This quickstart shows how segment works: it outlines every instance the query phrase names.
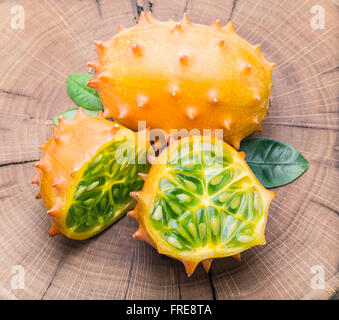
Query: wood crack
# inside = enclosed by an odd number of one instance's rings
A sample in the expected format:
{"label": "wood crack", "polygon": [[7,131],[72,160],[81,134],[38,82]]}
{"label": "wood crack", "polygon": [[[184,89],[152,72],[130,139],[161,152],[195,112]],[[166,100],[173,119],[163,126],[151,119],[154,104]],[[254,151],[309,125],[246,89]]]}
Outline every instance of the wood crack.
{"label": "wood crack", "polygon": [[141,4],[139,0],[136,0],[136,4],[137,14],[139,18],[141,14],[142,11],[143,13],[144,9],[142,5],[142,1]]}
{"label": "wood crack", "polygon": [[175,266],[176,274],[177,281],[178,291],[178,295],[179,295],[178,299],[181,300],[182,300],[182,294],[180,282],[180,278],[179,276],[181,271],[180,270],[178,267],[177,263]]}
{"label": "wood crack", "polygon": [[65,251],[64,249],[62,256],[61,256],[56,268],[54,272],[51,280],[45,290],[41,297],[41,300],[43,300],[48,290],[53,282],[55,278],[55,277],[59,271],[61,269],[64,262]]}
{"label": "wood crack", "polygon": [[320,206],[325,208],[334,213],[337,215],[339,215],[339,211],[336,210],[328,206],[321,202],[313,200],[310,200],[314,203]]}
{"label": "wood crack", "polygon": [[232,19],[233,15],[234,12],[236,7],[237,1],[238,0],[233,0],[232,7],[229,17],[228,21],[230,21]]}
{"label": "wood crack", "polygon": [[102,13],[101,8],[100,0],[95,0],[96,5],[98,9],[98,14],[99,12],[100,17],[102,17]]}
{"label": "wood crack", "polygon": [[148,1],[149,11],[152,12],[153,12],[153,1],[155,0],[150,0],[152,1]]}
{"label": "wood crack", "polygon": [[217,300],[216,297],[215,289],[212,275],[212,271],[211,269],[208,273],[209,283],[211,288],[213,300]]}
{"label": "wood crack", "polygon": [[283,126],[300,128],[315,129],[334,131],[338,131],[339,129],[335,127],[326,127],[322,125],[314,125],[300,124],[282,123],[264,122],[265,125],[276,125]]}
{"label": "wood crack", "polygon": [[319,74],[322,75],[327,74],[332,72],[335,71],[339,70],[339,65],[335,66]]}
{"label": "wood crack", "polygon": [[4,167],[8,166],[13,165],[25,164],[37,161],[39,161],[39,159],[33,159],[35,160],[30,160],[17,162],[13,162],[2,164],[0,164],[0,167]]}
{"label": "wood crack", "polygon": [[16,96],[23,97],[34,100],[37,99],[36,97],[32,96],[22,93],[12,90],[10,90],[0,89],[0,92],[3,93],[7,94],[8,95],[12,95]]}
{"label": "wood crack", "polygon": [[185,1],[184,13],[187,12],[188,6],[188,0]]}
{"label": "wood crack", "polygon": [[135,250],[133,250],[131,261],[131,263],[128,274],[128,282],[126,290],[124,297],[124,300],[128,299],[127,298],[128,293],[130,285],[132,272],[133,271],[134,263],[135,254]]}

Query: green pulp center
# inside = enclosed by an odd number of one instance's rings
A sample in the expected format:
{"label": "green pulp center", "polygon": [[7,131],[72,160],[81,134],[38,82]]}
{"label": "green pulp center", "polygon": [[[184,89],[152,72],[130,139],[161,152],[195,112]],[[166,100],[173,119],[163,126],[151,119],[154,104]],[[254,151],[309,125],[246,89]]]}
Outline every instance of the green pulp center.
{"label": "green pulp center", "polygon": [[181,147],[180,152],[172,153],[170,161],[159,182],[159,189],[149,218],[152,228],[161,238],[165,240],[172,249],[179,251],[191,251],[209,245],[232,250],[239,248],[246,247],[255,242],[257,235],[256,228],[257,224],[262,224],[264,212],[262,197],[251,179],[247,170],[238,163],[233,161],[233,157],[228,151],[221,148],[213,151],[213,145],[204,142],[196,145],[189,144]]}
{"label": "green pulp center", "polygon": [[[134,145],[124,143],[125,149],[122,148],[123,141],[115,141],[97,153],[95,157],[89,162],[80,181],[75,190],[73,197],[73,201],[69,209],[66,220],[66,225],[74,232],[98,232],[110,225],[118,219],[129,209],[135,204],[135,200],[130,197],[130,192],[140,190],[144,182],[138,175],[139,172],[147,173],[149,169],[149,164],[138,164],[137,159],[138,152],[134,152]],[[125,161],[120,160],[118,162],[116,155],[123,152],[127,154]]]}

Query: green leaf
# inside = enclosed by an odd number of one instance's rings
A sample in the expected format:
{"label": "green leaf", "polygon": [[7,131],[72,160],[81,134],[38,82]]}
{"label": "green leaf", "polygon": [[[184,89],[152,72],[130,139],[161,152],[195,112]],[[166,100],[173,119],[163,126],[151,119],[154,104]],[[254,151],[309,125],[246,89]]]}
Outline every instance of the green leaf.
{"label": "green leaf", "polygon": [[103,106],[97,92],[93,89],[87,86],[88,81],[92,78],[90,75],[83,73],[75,73],[68,76],[67,82],[67,91],[71,99],[79,106],[83,108],[88,110],[101,111],[103,110]]}
{"label": "green leaf", "polygon": [[280,141],[268,138],[251,138],[242,141],[239,151],[243,151],[246,155],[245,159],[251,169],[260,182],[267,188],[273,188],[288,184],[296,179],[306,171],[309,166],[309,162],[300,154],[300,152],[288,144]]}
{"label": "green leaf", "polygon": [[[72,120],[75,116],[78,110],[78,108],[74,108],[70,109],[61,113],[53,118],[53,122],[58,126],[59,123],[58,120],[61,116],[62,117],[66,118],[68,120]],[[91,116],[95,116],[97,115],[99,111],[95,111],[89,110],[84,109],[84,112]]]}

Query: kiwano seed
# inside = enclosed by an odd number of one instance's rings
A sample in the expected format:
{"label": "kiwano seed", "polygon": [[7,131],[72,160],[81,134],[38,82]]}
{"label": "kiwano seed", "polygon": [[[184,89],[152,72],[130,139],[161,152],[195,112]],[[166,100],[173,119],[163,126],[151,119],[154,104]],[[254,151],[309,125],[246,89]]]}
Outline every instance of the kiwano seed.
{"label": "kiwano seed", "polygon": [[[153,166],[140,193],[137,205],[131,216],[136,218],[139,223],[139,231],[135,233],[135,238],[147,241],[160,252],[184,262],[187,273],[191,274],[199,262],[209,259],[236,255],[252,246],[265,243],[264,233],[269,205],[275,194],[265,189],[254,176],[239,153],[223,141],[207,136],[192,136],[181,139],[170,144],[167,151],[160,154]],[[177,161],[172,161],[172,148],[179,150]],[[223,157],[217,157],[215,152],[207,153],[207,150],[221,149]],[[188,164],[187,159],[194,159],[194,163]],[[225,166],[224,158],[230,159]],[[203,265],[208,269],[209,263]],[[184,161],[187,165],[183,166]]]}
{"label": "kiwano seed", "polygon": [[[123,177],[128,178],[128,183],[123,184],[125,188],[121,195],[115,181],[121,181],[121,165],[116,159],[115,154],[122,143],[121,136],[137,142],[139,154],[146,153],[142,148],[150,148],[149,143],[139,140],[139,135],[121,126],[114,128],[114,123],[99,116],[95,117],[88,116],[80,107],[75,119],[65,122],[61,122],[55,130],[54,135],[45,145],[43,157],[40,162],[44,165],[37,168],[37,174],[33,181],[40,181],[41,194],[51,215],[52,226],[49,232],[51,236],[61,233],[72,239],[86,239],[104,230],[116,221],[135,205],[135,201],[129,196],[129,192],[141,189],[143,183],[138,176],[138,172],[147,173],[150,168],[149,164],[124,163]],[[135,154],[135,144],[127,144],[128,153]],[[51,188],[50,181],[60,184],[61,188]],[[60,143],[53,143],[54,136],[58,136]],[[87,148],[80,147],[85,143]],[[111,168],[117,169],[110,172]]]}

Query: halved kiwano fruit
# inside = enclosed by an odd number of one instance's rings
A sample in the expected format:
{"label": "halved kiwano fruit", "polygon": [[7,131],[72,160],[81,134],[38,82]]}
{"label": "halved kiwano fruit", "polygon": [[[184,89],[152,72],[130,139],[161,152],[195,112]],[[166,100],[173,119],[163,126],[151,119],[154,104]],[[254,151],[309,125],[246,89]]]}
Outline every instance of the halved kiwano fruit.
{"label": "halved kiwano fruit", "polygon": [[140,225],[134,236],[149,243],[161,253],[180,260],[184,263],[188,274],[192,274],[198,264],[202,261],[206,270],[209,269],[213,258],[239,255],[243,251],[253,246],[265,244],[264,233],[269,205],[275,194],[265,189],[256,178],[247,165],[243,156],[230,146],[222,141],[209,136],[195,136],[185,138],[173,143],[162,152],[152,167],[141,191],[133,194],[138,200],[137,207],[128,214],[137,219]]}
{"label": "halved kiwano fruit", "polygon": [[39,169],[32,183],[41,184],[40,195],[45,203],[52,222],[50,236],[61,233],[72,239],[86,239],[102,231],[117,220],[135,205],[135,200],[129,196],[131,191],[141,189],[144,181],[138,174],[148,172],[150,166],[146,160],[147,142],[145,131],[137,134],[113,122],[106,120],[100,115],[96,117],[87,116],[81,109],[73,120],[59,119],[59,126],[54,128],[54,136],[41,147],[44,151],[42,159],[34,165]]}

